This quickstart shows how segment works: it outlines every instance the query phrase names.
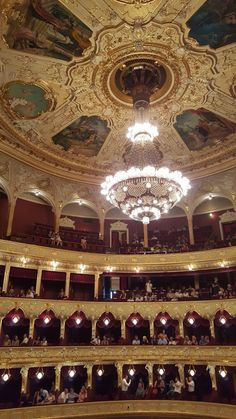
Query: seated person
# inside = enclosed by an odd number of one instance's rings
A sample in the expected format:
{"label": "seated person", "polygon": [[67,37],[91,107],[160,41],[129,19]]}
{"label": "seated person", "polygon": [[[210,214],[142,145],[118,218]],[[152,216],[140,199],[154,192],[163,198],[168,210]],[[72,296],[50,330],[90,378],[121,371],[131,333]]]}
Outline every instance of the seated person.
{"label": "seated person", "polygon": [[25,296],[27,298],[34,298],[34,294],[32,290],[30,289],[28,289]]}
{"label": "seated person", "polygon": [[166,345],[168,344],[168,340],[165,334],[161,333],[160,332],[157,343],[159,345]]}
{"label": "seated person", "polygon": [[132,345],[140,345],[140,340],[138,336],[139,335],[135,335],[133,340],[132,341]]}
{"label": "seated person", "polygon": [[198,345],[198,342],[196,336],[192,335],[192,340],[191,338],[192,345]]}
{"label": "seated person", "polygon": [[58,299],[65,299],[66,298],[65,293],[63,288],[61,288],[58,294],[57,300]]}
{"label": "seated person", "polygon": [[43,404],[47,401],[49,394],[48,390],[44,389],[41,387],[39,391],[37,393],[35,399],[35,403],[38,404]]}
{"label": "seated person", "polygon": [[67,403],[75,403],[79,397],[79,396],[76,392],[75,394],[74,388],[71,387],[68,394]]}
{"label": "seated person", "polygon": [[139,379],[141,380],[139,380],[135,395],[138,398],[144,398],[145,394],[145,390],[144,385],[142,378]]}
{"label": "seated person", "polygon": [[204,346],[202,345],[206,345],[205,337],[203,335],[200,337],[199,344],[199,345]]}
{"label": "seated person", "polygon": [[19,346],[20,344],[19,339],[17,335],[15,335],[12,340],[12,346]]}
{"label": "seated person", "polygon": [[100,343],[102,345],[109,345],[109,338],[108,338],[104,335]]}
{"label": "seated person", "polygon": [[49,391],[48,397],[47,398],[44,403],[45,404],[51,404],[55,403],[56,399],[55,395],[53,391]]}
{"label": "seated person", "polygon": [[19,293],[19,297],[21,298],[25,298],[25,293],[24,289],[21,289]]}
{"label": "seated person", "polygon": [[142,344],[145,345],[149,344],[149,342],[147,336],[143,336],[142,339]]}
{"label": "seated person", "polygon": [[171,336],[169,340],[169,345],[176,345],[176,340]]}
{"label": "seated person", "polygon": [[3,346],[11,346],[11,341],[9,337],[9,335],[5,335],[3,339]]}
{"label": "seated person", "polygon": [[97,336],[93,338],[92,339],[90,343],[93,345],[97,345],[96,346],[98,345],[98,347],[101,343],[100,337],[98,336]]}
{"label": "seated person", "polygon": [[69,390],[67,389],[69,388],[65,388],[60,394],[58,397],[57,402],[57,403],[62,404],[63,404],[67,403]]}
{"label": "seated person", "polygon": [[41,346],[47,346],[48,344],[48,342],[45,336],[44,336],[41,342]]}
{"label": "seated person", "polygon": [[7,293],[7,296],[12,297],[16,296],[15,295],[15,290],[13,286],[11,284]]}
{"label": "seated person", "polygon": [[187,334],[184,338],[183,345],[192,345],[192,341],[190,339],[188,335]]}
{"label": "seated person", "polygon": [[27,346],[29,342],[29,339],[26,333],[25,335],[24,333],[23,338],[23,339],[21,343],[21,346]]}
{"label": "seated person", "polygon": [[87,241],[85,237],[82,237],[81,240],[80,245],[81,243],[81,248],[84,250],[88,249],[87,248]]}
{"label": "seated person", "polygon": [[87,390],[85,386],[83,385],[79,393],[79,396],[77,401],[80,402],[85,402],[83,401],[87,400],[88,396]]}
{"label": "seated person", "polygon": [[33,344],[33,346],[41,346],[41,343],[40,336],[38,336],[34,339]]}

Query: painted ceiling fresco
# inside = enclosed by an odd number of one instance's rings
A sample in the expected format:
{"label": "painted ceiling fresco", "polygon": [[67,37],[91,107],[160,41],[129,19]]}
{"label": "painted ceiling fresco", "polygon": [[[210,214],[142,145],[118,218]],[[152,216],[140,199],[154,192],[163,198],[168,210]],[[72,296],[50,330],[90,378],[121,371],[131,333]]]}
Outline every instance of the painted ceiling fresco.
{"label": "painted ceiling fresco", "polygon": [[10,47],[22,51],[29,52],[34,54],[52,57],[64,60],[71,60],[74,56],[78,57],[82,55],[83,51],[90,46],[90,39],[92,32],[81,20],[74,16],[71,12],[67,10],[56,0],[32,0],[25,4],[24,15],[24,19],[19,21],[19,19],[15,21],[14,18],[9,22],[10,24],[6,39]]}
{"label": "painted ceiling fresco", "polygon": [[231,43],[236,42],[236,0],[207,0],[194,14],[188,21],[187,24],[190,29],[189,36],[190,36],[197,40],[200,45],[209,45],[210,47],[215,49]]}
{"label": "painted ceiling fresco", "polygon": [[47,111],[51,108],[52,104],[52,98],[48,91],[39,85],[28,83],[21,82],[15,81],[17,82],[11,82],[5,85],[2,90],[2,99],[11,112],[18,117],[28,119],[35,118],[39,116],[43,113]]}
{"label": "painted ceiling fresco", "polygon": [[191,151],[204,149],[204,147],[216,145],[218,142],[222,141],[229,135],[235,132],[236,128],[236,124],[218,115],[203,108],[200,108],[196,110],[188,110],[177,116],[174,126],[177,131],[187,146]]}
{"label": "painted ceiling fresco", "polygon": [[107,126],[107,122],[96,116],[81,116],[81,117],[53,137],[53,143],[63,147],[65,151],[70,150],[77,154],[88,156],[93,156],[97,155],[108,135],[110,130]]}

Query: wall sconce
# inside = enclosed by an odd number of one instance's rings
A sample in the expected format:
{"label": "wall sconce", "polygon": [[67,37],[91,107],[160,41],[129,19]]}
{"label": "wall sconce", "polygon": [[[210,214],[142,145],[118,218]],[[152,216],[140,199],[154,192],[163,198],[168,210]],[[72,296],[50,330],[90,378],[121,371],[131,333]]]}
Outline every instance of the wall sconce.
{"label": "wall sconce", "polygon": [[81,322],[81,319],[82,318],[78,317],[75,319],[75,322],[78,326]]}
{"label": "wall sconce", "polygon": [[42,368],[41,367],[39,368],[38,369],[36,373],[36,377],[39,381],[40,380],[43,378],[44,374],[44,372]]}
{"label": "wall sconce", "polygon": [[25,265],[28,261],[28,259],[24,257],[23,256],[20,260],[23,265]]}
{"label": "wall sconce", "polygon": [[52,319],[48,316],[45,316],[43,320],[45,324],[48,324],[51,320]]}
{"label": "wall sconce", "polygon": [[103,366],[99,366],[97,369],[97,374],[100,378],[104,373],[104,369]]}
{"label": "wall sconce", "polygon": [[12,322],[15,324],[17,324],[18,323],[20,319],[18,315],[14,315],[12,318]]}
{"label": "wall sconce", "polygon": [[138,319],[137,318],[133,318],[132,321],[133,325],[136,326],[138,322]]}
{"label": "wall sconce", "polygon": [[81,265],[80,263],[79,268],[82,273],[85,271],[86,267],[86,265],[82,264]]}
{"label": "wall sconce", "polygon": [[58,265],[58,262],[56,261],[51,261],[51,266],[52,264],[53,269],[56,269]]}
{"label": "wall sconce", "polygon": [[188,370],[188,374],[192,377],[196,374],[196,368],[195,370],[194,366],[191,365]]}
{"label": "wall sconce", "polygon": [[209,215],[212,219],[213,217],[213,213],[209,213]]}
{"label": "wall sconce", "polygon": [[128,370],[128,374],[132,377],[135,375],[135,370],[134,366],[130,366]]}
{"label": "wall sconce", "polygon": [[223,260],[221,263],[220,261],[220,267],[224,268],[226,264]]}
{"label": "wall sconce", "polygon": [[75,376],[76,372],[75,367],[70,367],[68,371],[68,374],[70,378],[73,378]]}
{"label": "wall sconce", "polygon": [[6,382],[10,379],[11,376],[10,371],[9,369],[5,369],[2,375],[1,376],[3,381]]}
{"label": "wall sconce", "polygon": [[165,372],[165,369],[163,365],[159,365],[157,369],[158,374],[161,376],[163,376]]}
{"label": "wall sconce", "polygon": [[193,265],[192,264],[188,266],[188,270],[191,271],[193,270]]}
{"label": "wall sconce", "polygon": [[225,367],[220,367],[219,372],[220,376],[223,378],[225,378],[227,374],[227,369],[226,371]]}
{"label": "wall sconce", "polygon": [[189,324],[192,325],[193,325],[195,321],[193,317],[189,317],[188,320]]}
{"label": "wall sconce", "polygon": [[219,320],[222,325],[225,325],[227,320],[226,319],[224,316],[221,316]]}
{"label": "wall sconce", "polygon": [[109,318],[105,318],[103,321],[105,326],[108,326],[110,322],[110,319]]}
{"label": "wall sconce", "polygon": [[107,272],[111,272],[112,274],[113,271],[113,267],[112,266],[108,266],[106,269]]}
{"label": "wall sconce", "polygon": [[135,268],[136,273],[140,273],[140,268],[138,267]]}
{"label": "wall sconce", "polygon": [[163,324],[161,325],[166,325],[167,321],[165,317],[162,317],[160,320],[160,322]]}

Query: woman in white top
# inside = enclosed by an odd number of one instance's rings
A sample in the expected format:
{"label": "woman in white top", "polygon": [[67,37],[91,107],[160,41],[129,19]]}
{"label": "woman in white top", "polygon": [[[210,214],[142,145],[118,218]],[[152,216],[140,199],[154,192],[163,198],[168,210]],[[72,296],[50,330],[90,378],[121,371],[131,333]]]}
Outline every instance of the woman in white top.
{"label": "woman in white top", "polygon": [[187,389],[188,393],[194,393],[195,389],[195,383],[192,377],[190,376],[186,378]]}

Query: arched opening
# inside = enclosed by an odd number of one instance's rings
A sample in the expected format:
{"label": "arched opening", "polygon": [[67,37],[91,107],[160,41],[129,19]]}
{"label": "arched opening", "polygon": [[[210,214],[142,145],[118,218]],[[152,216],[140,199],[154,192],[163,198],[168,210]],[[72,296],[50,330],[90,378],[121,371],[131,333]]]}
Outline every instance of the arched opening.
{"label": "arched opening", "polygon": [[[28,385],[27,392],[29,401],[34,405],[42,404],[42,401],[47,398],[47,394],[55,394],[55,372],[54,367],[44,367],[42,368],[30,368],[28,372]],[[46,389],[46,392],[41,391]]]}
{"label": "arched opening", "polygon": [[40,339],[40,346],[54,345],[58,345],[60,341],[60,319],[57,318],[52,310],[44,310],[38,317],[35,321],[34,338],[36,342]]}
{"label": "arched opening", "polygon": [[145,365],[141,364],[134,364],[130,365],[124,365],[123,368],[123,376],[129,384],[129,386],[126,392],[125,391],[121,391],[121,398],[126,399],[126,398],[131,399],[144,399],[149,386],[148,373],[147,368],[146,370]]}
{"label": "arched opening", "polygon": [[184,320],[183,325],[184,323],[185,344],[190,344],[187,339],[189,338],[191,342],[192,345],[197,345],[203,337],[209,339],[208,343],[210,343],[210,327],[209,320],[199,315],[196,311],[191,311],[193,312],[188,312],[185,317]]}
{"label": "arched opening", "polygon": [[184,369],[185,373],[186,387],[184,393],[184,399],[191,400],[202,401],[206,398],[210,398],[212,391],[212,385],[210,375],[208,370],[207,370],[205,365],[185,365]]}
{"label": "arched opening", "polygon": [[[74,401],[75,402],[79,402],[86,401],[85,394],[83,395],[84,397],[82,401],[82,394],[80,393],[83,386],[86,386],[87,378],[87,370],[85,367],[81,366],[75,366],[71,367],[65,366],[61,368],[61,391],[63,391],[67,388],[72,393],[71,389],[73,389],[75,394]],[[71,396],[68,401],[68,403],[74,402]],[[62,401],[60,401],[60,397],[59,395],[58,403],[62,403]]]}
{"label": "arched opening", "polygon": [[215,328],[216,342],[222,345],[236,345],[236,318],[231,315],[225,310],[220,310],[216,312],[214,324],[215,324]]}
{"label": "arched opening", "polygon": [[[21,395],[21,385],[22,379],[19,368],[16,368],[8,370],[0,369],[0,408],[11,408],[19,406],[20,399]],[[9,378],[6,382],[3,378],[6,371],[9,375]]]}
{"label": "arched opening", "polygon": [[48,237],[49,231],[53,229],[54,221],[54,216],[51,205],[49,202],[39,190],[35,192],[26,192],[21,194],[17,199],[14,214],[12,229],[12,239],[19,239],[24,240],[28,242],[33,242],[44,245],[48,245]]}
{"label": "arched opening", "polygon": [[34,298],[36,285],[37,271],[36,269],[32,269],[15,267],[11,267],[9,277],[8,290],[7,295],[11,297],[19,297],[23,298],[25,297],[30,298]]}
{"label": "arched opening", "polygon": [[64,292],[65,288],[66,272],[52,271],[42,271],[42,275],[41,286],[40,296],[43,298],[50,299],[58,299],[61,294],[61,290],[62,291]]}
{"label": "arched opening", "polygon": [[148,340],[149,342],[150,338],[150,330],[149,321],[145,319],[138,313],[132,313],[126,321],[126,340],[128,344],[139,345],[143,342],[144,335]]}
{"label": "arched opening", "polygon": [[91,320],[88,320],[84,313],[81,311],[76,311],[66,320],[65,329],[65,340],[66,344],[73,345],[88,345],[91,341],[91,335],[92,331]]}
{"label": "arched opening", "polygon": [[115,319],[115,318],[112,313],[108,312],[104,312],[100,317],[97,322],[96,327],[97,334],[100,338],[102,346],[103,345],[112,344],[116,344],[119,342],[121,335],[121,324],[120,320]]}
{"label": "arched opening", "polygon": [[160,312],[156,317],[154,321],[154,336],[157,341],[156,343],[159,344],[158,341],[159,338],[163,339],[163,337],[158,335],[167,335],[168,340],[169,340],[174,343],[170,343],[172,344],[177,343],[175,339],[178,333],[178,320],[174,319],[166,312]]}
{"label": "arched opening", "polygon": [[20,309],[13,309],[5,316],[2,322],[2,329],[1,344],[4,346],[20,346],[21,344],[23,347],[26,341],[28,345],[29,323],[29,319],[25,318],[24,312]]}
{"label": "arched opening", "polygon": [[117,371],[115,365],[94,365],[92,372],[92,396],[93,400],[114,400],[117,396],[117,389],[118,385],[117,378]]}

